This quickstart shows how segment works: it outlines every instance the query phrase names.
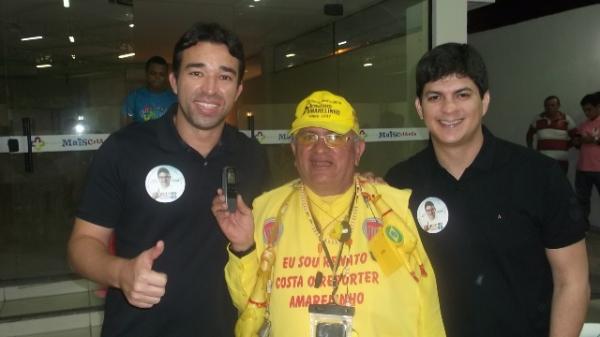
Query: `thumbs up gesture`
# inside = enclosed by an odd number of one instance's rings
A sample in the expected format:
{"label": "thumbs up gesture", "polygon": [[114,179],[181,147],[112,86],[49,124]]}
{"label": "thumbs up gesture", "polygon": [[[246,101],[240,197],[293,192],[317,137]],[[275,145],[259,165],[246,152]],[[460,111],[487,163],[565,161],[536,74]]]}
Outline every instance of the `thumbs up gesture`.
{"label": "thumbs up gesture", "polygon": [[159,240],[154,246],[144,251],[136,257],[127,261],[120,270],[119,278],[120,288],[131,305],[141,308],[149,308],[158,303],[164,294],[167,281],[167,274],[158,272],[152,270],[154,261],[162,254],[165,248],[163,240]]}

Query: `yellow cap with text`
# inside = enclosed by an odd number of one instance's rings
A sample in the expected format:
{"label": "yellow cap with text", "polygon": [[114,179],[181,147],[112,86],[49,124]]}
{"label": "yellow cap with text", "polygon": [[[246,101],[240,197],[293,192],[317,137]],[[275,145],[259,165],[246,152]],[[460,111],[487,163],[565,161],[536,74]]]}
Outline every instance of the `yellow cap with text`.
{"label": "yellow cap with text", "polygon": [[292,124],[290,134],[296,134],[301,128],[314,127],[323,128],[339,134],[345,134],[353,130],[358,136],[359,132],[359,125],[355,110],[348,102],[345,98],[334,94],[328,91],[316,91],[301,101],[296,108],[295,119]]}

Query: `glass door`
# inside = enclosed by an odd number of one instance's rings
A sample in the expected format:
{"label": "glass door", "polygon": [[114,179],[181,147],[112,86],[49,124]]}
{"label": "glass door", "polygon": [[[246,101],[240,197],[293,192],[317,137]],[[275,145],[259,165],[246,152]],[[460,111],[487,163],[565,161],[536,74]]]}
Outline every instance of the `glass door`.
{"label": "glass door", "polygon": [[61,2],[35,2],[27,1],[3,1],[0,5],[0,264],[0,281],[62,275],[71,273],[66,257],[66,247],[84,178],[95,150],[109,134],[120,127],[120,113],[122,101],[129,90],[144,83],[144,66],[133,59],[121,59],[116,56],[131,49],[132,29],[128,26],[133,22],[132,7],[108,1],[76,3],[66,9]]}

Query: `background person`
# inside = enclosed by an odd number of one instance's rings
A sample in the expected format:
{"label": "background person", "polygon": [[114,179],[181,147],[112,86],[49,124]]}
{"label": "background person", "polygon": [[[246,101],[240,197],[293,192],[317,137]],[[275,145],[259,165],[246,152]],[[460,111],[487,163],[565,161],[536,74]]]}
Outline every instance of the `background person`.
{"label": "background person", "polygon": [[576,125],[572,118],[567,114],[560,111],[560,100],[557,96],[553,95],[544,99],[544,111],[535,117],[528,130],[526,137],[526,143],[529,148],[533,148],[533,139],[535,134],[537,140],[535,148],[541,153],[557,161],[566,174],[568,171],[568,151],[572,144],[572,138],[576,131]]}
{"label": "background person", "polygon": [[[211,212],[211,202],[215,192],[220,186],[223,166],[235,166],[238,170],[238,191],[249,201],[263,190],[269,173],[266,155],[258,143],[223,122],[242,91],[242,77],[244,73],[244,54],[242,45],[235,35],[215,24],[198,23],[185,32],[175,46],[173,56],[173,72],[170,77],[171,86],[178,95],[179,102],[161,118],[119,130],[108,138],[94,156],[69,243],[69,259],[76,272],[98,283],[110,285],[105,306],[102,336],[232,336],[236,314],[227,291],[223,271],[227,259],[226,240]],[[175,199],[161,202],[153,199],[148,177],[155,180],[160,167],[168,167],[171,177],[170,186],[174,185],[177,176],[179,189]],[[116,257],[107,252],[108,240],[113,232],[116,238]]]}
{"label": "background person", "polygon": [[465,44],[447,43],[436,47],[422,56],[417,66],[415,108],[431,134],[429,146],[411,158],[391,168],[384,178],[393,186],[413,189],[409,206],[414,214],[423,199],[436,197],[447,211],[448,223],[438,234],[419,231],[436,273],[442,313],[448,336],[455,337],[505,336],[540,337],[578,337],[585,317],[589,300],[588,265],[585,242],[585,221],[568,181],[556,163],[548,158],[525,148],[496,138],[481,124],[490,102],[487,72],[483,59],[474,48]]}
{"label": "background person", "polygon": [[147,60],[145,67],[146,86],[134,90],[129,93],[125,100],[122,108],[121,125],[125,125],[131,122],[144,122],[158,118],[164,115],[171,106],[177,102],[177,98],[169,86],[168,79],[168,65],[165,59],[159,56],[154,56]]}
{"label": "background person", "polygon": [[588,219],[591,209],[591,197],[592,189],[595,185],[597,193],[600,193],[600,117],[600,91],[583,97],[580,103],[587,120],[581,123],[578,128],[578,137],[575,138],[576,145],[580,150],[575,178],[575,188],[577,196],[584,212],[584,217]]}

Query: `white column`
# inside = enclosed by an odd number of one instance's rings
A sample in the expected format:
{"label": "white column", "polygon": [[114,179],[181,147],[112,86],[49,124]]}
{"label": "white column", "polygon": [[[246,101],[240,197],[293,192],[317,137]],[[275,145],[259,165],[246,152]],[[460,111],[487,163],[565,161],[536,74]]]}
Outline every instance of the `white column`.
{"label": "white column", "polygon": [[467,4],[467,0],[432,0],[432,43],[434,47],[447,42],[452,42],[467,43],[467,13],[468,9]]}

